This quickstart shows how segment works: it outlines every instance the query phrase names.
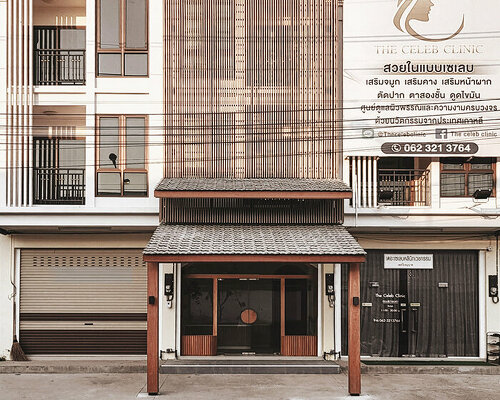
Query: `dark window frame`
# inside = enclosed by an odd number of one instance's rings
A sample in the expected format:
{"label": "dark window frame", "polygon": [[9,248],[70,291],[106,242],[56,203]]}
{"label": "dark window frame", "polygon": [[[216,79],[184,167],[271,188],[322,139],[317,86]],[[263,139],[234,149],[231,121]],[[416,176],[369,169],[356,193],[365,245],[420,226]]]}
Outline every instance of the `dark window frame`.
{"label": "dark window frame", "polygon": [[[144,198],[149,197],[149,182],[148,159],[148,116],[140,114],[127,114],[123,115],[117,114],[102,114],[96,116],[96,135],[95,158],[96,162],[95,175],[95,197],[127,197]],[[100,138],[101,134],[100,129],[100,122],[101,118],[118,118],[118,143],[117,168],[101,167],[99,151],[100,149]],[[144,168],[127,168],[126,150],[127,148],[127,135],[126,122],[128,118],[144,118]],[[99,184],[98,178],[100,173],[120,173],[120,185],[121,189],[119,194],[105,193],[99,193],[98,183]],[[145,194],[133,194],[127,193],[124,189],[124,181],[126,173],[144,173],[146,177],[146,189]]]}
{"label": "dark window frame", "polygon": [[[474,193],[469,193],[469,175],[480,174],[492,176],[492,197],[496,197],[496,159],[487,157],[478,157],[471,160],[466,158],[440,159],[440,197],[445,198],[468,198],[472,197]],[[464,195],[443,195],[443,175],[454,175],[465,175],[464,186]],[[444,164],[448,163],[445,161],[453,161],[464,164],[464,169],[450,169],[444,168]],[[488,169],[471,168],[475,164],[490,164],[490,168]]]}
{"label": "dark window frame", "polygon": [[[109,78],[116,77],[122,78],[125,77],[145,78],[149,77],[149,0],[145,0],[145,4],[146,8],[145,13],[145,48],[126,48],[126,19],[127,21],[126,4],[127,0],[118,0],[120,4],[119,17],[119,48],[117,49],[102,48],[101,45],[101,0],[96,0],[96,55],[95,60],[96,76]],[[121,74],[99,74],[99,55],[118,54],[121,56]],[[142,75],[125,74],[125,57],[130,54],[146,54],[146,74]]]}

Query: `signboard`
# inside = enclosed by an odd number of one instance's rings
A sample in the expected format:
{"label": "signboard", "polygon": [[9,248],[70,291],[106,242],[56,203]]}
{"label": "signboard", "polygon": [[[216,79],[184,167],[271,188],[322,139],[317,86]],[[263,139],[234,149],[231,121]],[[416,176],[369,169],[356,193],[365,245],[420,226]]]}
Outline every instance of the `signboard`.
{"label": "signboard", "polygon": [[433,254],[384,254],[384,269],[433,269]]}
{"label": "signboard", "polygon": [[500,1],[496,0],[375,0],[355,1],[344,1],[344,150],[346,155],[439,157],[444,156],[498,156],[500,152],[500,125],[496,122],[500,116],[500,34],[499,28]]}

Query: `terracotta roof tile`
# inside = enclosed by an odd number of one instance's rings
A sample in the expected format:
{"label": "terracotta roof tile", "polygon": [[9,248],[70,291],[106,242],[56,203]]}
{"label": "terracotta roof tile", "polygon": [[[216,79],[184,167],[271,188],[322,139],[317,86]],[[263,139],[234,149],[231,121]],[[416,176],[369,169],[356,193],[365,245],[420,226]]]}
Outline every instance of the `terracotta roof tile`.
{"label": "terracotta roof tile", "polygon": [[343,181],[334,179],[282,179],[278,178],[274,179],[240,179],[218,178],[164,178],[155,189],[158,191],[309,191],[332,192],[349,192],[352,190]]}
{"label": "terracotta roof tile", "polygon": [[145,255],[200,255],[204,254],[227,255],[365,255],[365,252],[345,227],[337,225],[165,225],[161,224],[156,230],[144,251]]}

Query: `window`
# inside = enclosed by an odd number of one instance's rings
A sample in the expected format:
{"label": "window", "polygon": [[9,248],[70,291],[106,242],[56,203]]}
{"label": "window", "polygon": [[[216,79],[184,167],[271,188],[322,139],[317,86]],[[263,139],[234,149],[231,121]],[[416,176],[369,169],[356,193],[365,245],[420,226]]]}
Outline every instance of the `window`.
{"label": "window", "polygon": [[476,190],[494,190],[494,183],[495,179],[494,170],[495,163],[493,159],[489,158],[474,158],[470,159],[462,158],[441,159],[441,197],[471,197]]}
{"label": "window", "polygon": [[34,65],[33,69],[35,85],[81,85],[85,84],[85,62],[86,32],[84,28],[73,27],[34,26],[34,52],[33,57]]}
{"label": "window", "polygon": [[99,76],[148,76],[148,67],[147,0],[99,0],[98,5],[97,48],[97,70]]}
{"label": "window", "polygon": [[96,153],[97,163],[97,196],[147,196],[148,182],[146,164],[146,118],[142,116],[99,116],[98,121],[98,141]]}

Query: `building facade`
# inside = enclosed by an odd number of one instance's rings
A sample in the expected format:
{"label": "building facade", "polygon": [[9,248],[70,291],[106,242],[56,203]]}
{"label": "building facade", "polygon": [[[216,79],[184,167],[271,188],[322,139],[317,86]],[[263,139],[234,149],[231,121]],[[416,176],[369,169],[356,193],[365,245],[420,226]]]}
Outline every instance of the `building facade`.
{"label": "building facade", "polygon": [[[254,354],[318,356],[340,350],[340,338],[334,339],[333,282],[329,282],[329,297],[325,293],[325,273],[332,274],[338,262],[361,262],[365,253],[343,227],[343,199],[351,197],[351,190],[339,180],[342,166],[338,130],[338,58],[334,50],[338,15],[335,3],[314,0],[281,2],[241,0],[183,1],[112,0],[86,1],[9,0],[0,2],[3,31],[1,35],[3,101],[1,162],[2,290],[8,294],[1,305],[6,324],[2,324],[1,351],[6,357],[15,333],[28,356],[145,356],[148,331],[154,330],[158,337],[158,352],[163,360],[185,355]],[[144,258],[174,256],[162,249],[170,235],[194,247],[204,231],[213,241],[190,261],[157,262],[156,271],[158,327],[148,328],[148,274]],[[211,261],[209,256],[221,249],[230,259]],[[318,235],[324,236],[322,245],[315,244]]]}
{"label": "building facade", "polygon": [[[364,82],[374,77],[357,77],[350,67],[366,54],[355,45],[365,33],[354,30],[360,21],[368,27],[369,13],[329,1],[213,0],[208,1],[86,0],[0,0],[0,52],[0,92],[5,94],[0,126],[0,210],[1,292],[0,308],[6,322],[0,326],[0,353],[7,356],[15,333],[29,356],[146,356],[148,332],[156,332],[159,357],[265,354],[328,357],[347,354],[347,323],[349,263],[360,263],[366,254],[341,225],[345,224],[368,253],[361,272],[361,343],[361,355],[374,357],[486,357],[486,332],[500,330],[499,307],[489,295],[489,276],[498,275],[498,153],[430,154],[386,154],[379,145],[363,142],[379,131],[358,124],[367,118],[354,100],[372,98],[355,91],[347,79]],[[148,308],[154,307],[156,325],[148,326]],[[343,19],[347,32],[343,48],[339,41]],[[367,137],[349,137],[350,131]]]}
{"label": "building facade", "polygon": [[[500,322],[496,280],[498,275],[499,194],[500,148],[499,133],[495,120],[498,114],[499,58],[496,35],[481,34],[497,24],[488,14],[499,6],[493,1],[479,8],[471,1],[429,3],[423,2],[389,2],[385,4],[346,2],[344,32],[344,178],[354,190],[353,199],[346,203],[346,224],[367,251],[367,262],[362,270],[361,297],[362,355],[382,357],[487,357],[487,333],[500,331]],[[377,24],[372,23],[375,13],[379,19]]]}

